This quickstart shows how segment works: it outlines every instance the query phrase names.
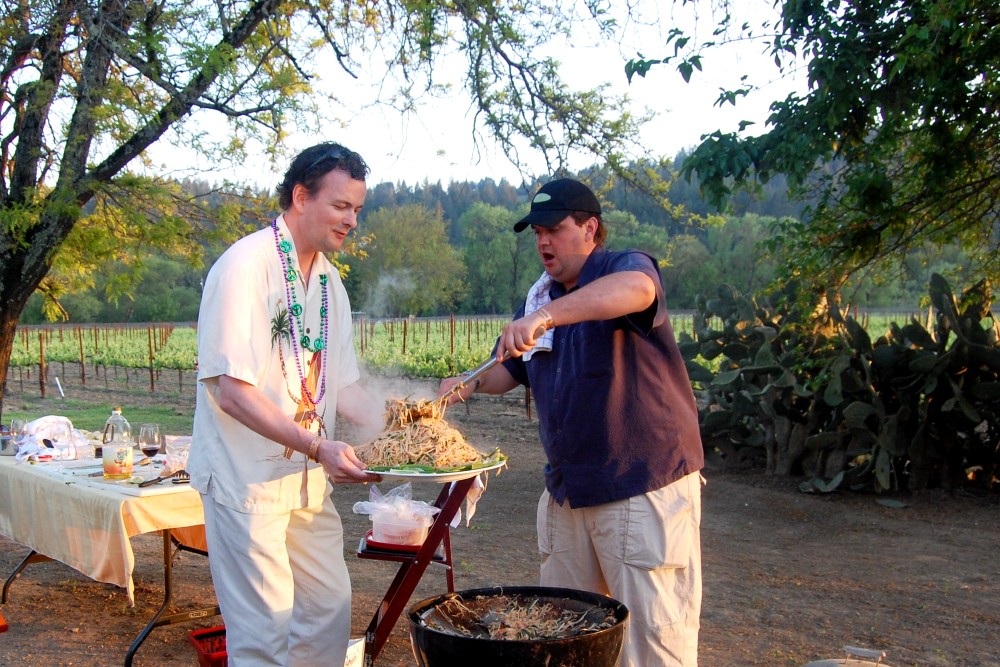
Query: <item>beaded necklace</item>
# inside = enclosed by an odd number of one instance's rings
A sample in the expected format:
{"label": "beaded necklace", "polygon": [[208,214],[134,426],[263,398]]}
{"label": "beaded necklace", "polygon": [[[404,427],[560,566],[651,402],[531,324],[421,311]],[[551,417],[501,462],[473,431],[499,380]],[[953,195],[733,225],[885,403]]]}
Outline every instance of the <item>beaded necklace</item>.
{"label": "beaded necklace", "polygon": [[[327,323],[328,303],[328,277],[324,272],[318,276],[321,286],[320,335],[312,341],[306,333],[302,321],[304,309],[298,302],[295,284],[299,279],[301,273],[293,266],[291,253],[293,249],[292,243],[285,239],[279,230],[276,218],[271,224],[285,281],[286,298],[288,304],[291,345],[300,379],[301,397],[300,402],[308,402],[311,412],[325,395],[326,385],[326,375],[322,370],[322,355],[318,369],[321,380],[319,391],[314,398],[307,384],[307,375],[303,370],[303,364],[299,349],[311,350],[314,354],[319,354],[328,347],[329,327]],[[296,335],[296,325],[301,335]],[[282,369],[284,373],[284,364],[282,359]]]}

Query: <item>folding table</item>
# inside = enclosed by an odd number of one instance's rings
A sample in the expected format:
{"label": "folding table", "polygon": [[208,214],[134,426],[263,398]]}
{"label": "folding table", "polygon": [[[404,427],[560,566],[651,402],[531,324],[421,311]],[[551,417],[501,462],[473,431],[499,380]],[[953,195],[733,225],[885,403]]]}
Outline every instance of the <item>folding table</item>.
{"label": "folding table", "polygon": [[125,587],[130,603],[134,603],[134,584],[132,578],[135,562],[130,540],[134,535],[159,532],[163,537],[164,599],[159,609],[135,638],[125,656],[124,665],[129,667],[137,650],[153,629],[160,626],[214,616],[220,612],[217,606],[166,614],[173,594],[172,559],[178,550],[207,555],[203,528],[204,518],[200,495],[186,485],[161,485],[140,489],[135,485],[103,483],[96,478],[68,473],[57,464],[18,464],[6,457],[0,460],[0,534],[28,547],[29,553],[5,580],[0,601],[6,603],[10,586],[19,574],[31,563],[57,559],[94,580]]}

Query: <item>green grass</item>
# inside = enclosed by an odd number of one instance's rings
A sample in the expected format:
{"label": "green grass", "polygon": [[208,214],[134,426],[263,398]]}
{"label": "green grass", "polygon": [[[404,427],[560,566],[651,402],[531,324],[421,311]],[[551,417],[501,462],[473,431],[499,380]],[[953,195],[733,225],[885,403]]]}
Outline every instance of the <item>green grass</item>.
{"label": "green grass", "polygon": [[[75,428],[92,431],[102,430],[107,419],[110,415],[110,406],[97,405],[74,399],[44,399],[27,397],[17,401],[17,406],[4,407],[3,418],[4,423],[9,424],[11,419],[21,417],[30,420],[47,415],[59,415],[67,417],[73,424]],[[126,403],[123,413],[136,435],[141,423],[159,423],[162,433],[172,435],[191,435],[194,409],[189,411],[181,410],[171,405],[150,405],[130,407]]]}

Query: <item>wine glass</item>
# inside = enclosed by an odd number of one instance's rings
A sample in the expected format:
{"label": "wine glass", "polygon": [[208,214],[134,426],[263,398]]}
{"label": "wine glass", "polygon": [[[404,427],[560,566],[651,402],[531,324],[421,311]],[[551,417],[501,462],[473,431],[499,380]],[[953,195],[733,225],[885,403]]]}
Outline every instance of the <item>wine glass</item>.
{"label": "wine glass", "polygon": [[146,423],[141,425],[138,440],[139,446],[144,455],[151,458],[159,453],[161,442],[159,425],[154,423]]}
{"label": "wine glass", "polygon": [[73,436],[71,423],[67,421],[59,421],[53,425],[50,434],[55,448],[55,452],[60,460],[75,460],[78,458],[75,440]]}
{"label": "wine glass", "polygon": [[15,448],[15,452],[18,451],[25,440],[27,436],[27,420],[20,418],[12,418],[10,426],[10,436]]}

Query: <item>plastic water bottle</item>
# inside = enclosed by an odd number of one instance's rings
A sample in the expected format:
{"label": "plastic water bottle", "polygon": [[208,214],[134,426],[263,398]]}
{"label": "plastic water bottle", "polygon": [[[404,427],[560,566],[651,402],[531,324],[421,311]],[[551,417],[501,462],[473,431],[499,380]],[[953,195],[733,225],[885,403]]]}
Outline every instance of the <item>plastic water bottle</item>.
{"label": "plastic water bottle", "polygon": [[113,480],[129,479],[132,475],[134,458],[131,425],[123,415],[120,407],[115,407],[111,415],[106,422],[102,442],[103,478]]}

